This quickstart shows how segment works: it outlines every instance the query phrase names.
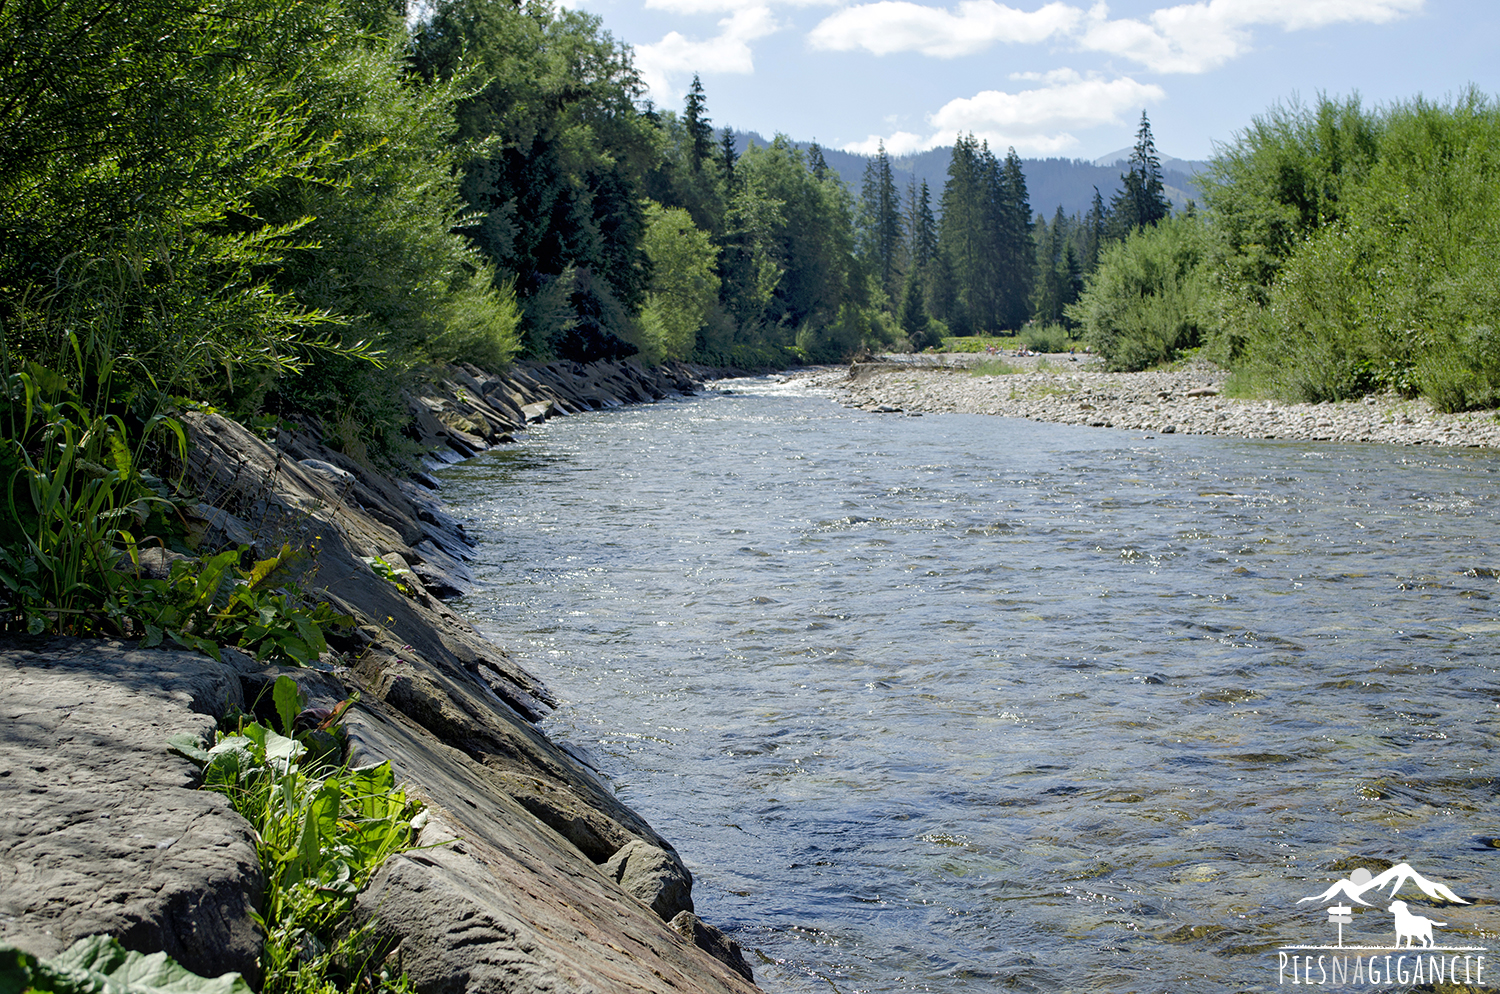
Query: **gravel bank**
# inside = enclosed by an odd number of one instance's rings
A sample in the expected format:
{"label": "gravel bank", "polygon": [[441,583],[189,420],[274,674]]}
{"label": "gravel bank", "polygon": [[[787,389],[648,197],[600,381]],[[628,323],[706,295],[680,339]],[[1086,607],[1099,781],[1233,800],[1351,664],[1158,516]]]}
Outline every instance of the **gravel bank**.
{"label": "gravel bank", "polygon": [[1287,439],[1500,448],[1500,411],[1438,414],[1426,402],[1389,395],[1342,403],[1293,404],[1240,400],[1219,395],[1228,373],[1203,360],[1172,371],[1109,373],[1099,371],[1091,358],[1062,355],[1002,358],[1018,372],[986,376],[970,367],[986,357],[951,356],[914,363],[902,360],[860,363],[845,371],[813,371],[798,375],[812,386],[832,389],[844,404],[870,411],[915,414],[943,412],[974,413],[1027,418],[1031,420],[1166,433],[1206,434],[1271,439]]}

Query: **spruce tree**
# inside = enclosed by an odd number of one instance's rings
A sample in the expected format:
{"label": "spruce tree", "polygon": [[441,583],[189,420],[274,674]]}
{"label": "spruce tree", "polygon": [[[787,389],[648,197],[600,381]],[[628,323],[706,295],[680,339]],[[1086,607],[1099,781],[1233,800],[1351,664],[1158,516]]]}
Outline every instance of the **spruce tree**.
{"label": "spruce tree", "polygon": [[735,164],[738,159],[732,129],[726,126],[721,133],[720,142],[721,156],[720,160],[727,187],[732,188],[734,180]]}
{"label": "spruce tree", "polygon": [[1020,158],[1011,146],[1000,170],[995,207],[996,274],[993,328],[1018,329],[1027,320],[1036,261],[1029,196]]}
{"label": "spruce tree", "polygon": [[695,73],[690,90],[686,98],[684,119],[690,142],[690,162],[694,172],[700,171],[703,161],[712,157],[714,135],[709,118],[706,113],[706,100],[699,76]]}
{"label": "spruce tree", "polygon": [[867,164],[861,191],[861,219],[865,254],[893,307],[898,303],[901,291],[901,274],[897,265],[901,234],[900,204],[888,156],[881,141],[876,157]]}
{"label": "spruce tree", "polygon": [[1111,212],[1120,237],[1132,230],[1154,225],[1170,213],[1171,205],[1165,194],[1159,157],[1154,144],[1147,114],[1143,111],[1136,142],[1127,165],[1127,172],[1121,175],[1123,188],[1112,201]]}
{"label": "spruce tree", "polygon": [[823,154],[821,147],[815,139],[810,145],[806,154],[807,167],[815,178],[821,181],[830,171]]}

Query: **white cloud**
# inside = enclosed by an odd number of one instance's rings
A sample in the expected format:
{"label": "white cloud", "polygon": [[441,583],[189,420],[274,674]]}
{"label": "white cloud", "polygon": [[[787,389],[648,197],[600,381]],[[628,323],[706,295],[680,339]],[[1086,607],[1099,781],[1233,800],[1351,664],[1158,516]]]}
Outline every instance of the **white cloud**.
{"label": "white cloud", "polygon": [[952,100],[929,118],[940,144],[951,142],[958,134],[971,132],[996,148],[1011,146],[1044,153],[1060,152],[1076,144],[1070,130],[1117,123],[1127,114],[1166,97],[1162,88],[1126,77],[1106,79],[1094,75],[1085,77],[1066,69],[1049,73],[1041,80],[1047,85],[1014,93],[994,90],[980,92],[973,97]]}
{"label": "white cloud", "polygon": [[848,7],[821,21],[808,36],[813,48],[840,51],[864,49],[880,56],[906,50],[946,58],[977,53],[997,42],[1035,44],[1061,34],[1071,33],[1084,16],[1081,9],[1056,1],[1029,13],[991,0],[962,0],[953,11],[900,0],[882,0],[878,2]]}
{"label": "white cloud", "polygon": [[[880,55],[909,50],[943,58],[975,54],[996,43],[1035,44],[1053,39],[1070,40],[1082,48],[1126,57],[1153,71],[1199,73],[1218,67],[1251,49],[1254,29],[1268,27],[1294,31],[1347,23],[1385,23],[1421,10],[1425,0],[1206,0],[1155,9],[1146,19],[1110,19],[1107,3],[1097,2],[1089,10],[1056,0],[1029,12],[991,0],[962,0],[953,8],[933,7],[905,0],[880,0],[846,7],[824,19],[807,36],[812,48],[841,51],[861,49]],[[751,0],[647,0],[659,5],[732,4]]]}
{"label": "white cloud", "polygon": [[933,146],[933,142],[923,136],[909,132],[898,131],[889,136],[872,135],[865,141],[846,144],[842,147],[844,151],[870,156],[876,155],[882,142],[888,155],[899,156],[924,150]]}
{"label": "white cloud", "polygon": [[[1118,123],[1147,105],[1165,98],[1162,88],[1125,77],[1105,79],[1095,75],[1085,76],[1067,68],[1043,74],[1014,74],[1013,79],[1038,82],[1044,85],[1012,93],[992,90],[951,101],[928,118],[933,131],[926,138],[903,131],[884,138],[888,153],[897,155],[953,143],[958,135],[972,133],[1000,154],[1013,145],[1021,153],[1050,155],[1062,153],[1080,144],[1072,131]],[[881,136],[872,136],[865,141],[843,146],[846,151],[872,154]]]}
{"label": "white cloud", "polygon": [[1089,12],[1079,39],[1080,47],[1125,57],[1157,72],[1200,73],[1215,69],[1251,49],[1254,27],[1277,27],[1289,31],[1324,27],[1341,23],[1385,23],[1420,10],[1425,0],[1204,0],[1200,2],[1156,9],[1146,21],[1134,19],[1109,20],[1107,4],[1098,2]]}
{"label": "white cloud", "polygon": [[748,74],[754,71],[753,56],[749,43],[779,29],[770,9],[764,5],[738,9],[718,23],[722,31],[716,36],[702,41],[694,41],[673,30],[656,43],[635,47],[635,64],[654,99],[659,103],[674,102],[684,96],[694,72],[703,72]]}
{"label": "white cloud", "polygon": [[[645,0],[644,6],[648,9],[662,10],[683,14],[713,14],[766,6],[767,0]],[[842,0],[773,0],[778,4],[784,6],[821,6],[836,5]]]}

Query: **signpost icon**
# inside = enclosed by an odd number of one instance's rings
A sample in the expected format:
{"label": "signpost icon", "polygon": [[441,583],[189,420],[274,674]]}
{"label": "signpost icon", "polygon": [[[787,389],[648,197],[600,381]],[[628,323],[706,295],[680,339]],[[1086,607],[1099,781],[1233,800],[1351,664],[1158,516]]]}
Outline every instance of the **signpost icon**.
{"label": "signpost icon", "polygon": [[1342,949],[1342,926],[1352,923],[1352,908],[1341,904],[1336,904],[1328,909],[1330,923],[1336,923],[1338,927],[1338,946]]}

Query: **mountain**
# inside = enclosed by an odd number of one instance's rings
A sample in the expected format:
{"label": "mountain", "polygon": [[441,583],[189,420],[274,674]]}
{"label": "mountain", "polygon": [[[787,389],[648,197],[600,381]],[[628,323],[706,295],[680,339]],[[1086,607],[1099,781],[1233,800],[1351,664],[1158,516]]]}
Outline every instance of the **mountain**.
{"label": "mountain", "polygon": [[1389,897],[1394,897],[1405,884],[1412,883],[1429,898],[1452,903],[1468,904],[1444,884],[1428,880],[1406,863],[1400,863],[1373,877],[1364,869],[1357,870],[1348,878],[1341,879],[1320,894],[1300,899],[1298,903],[1313,901],[1325,902],[1339,896],[1345,897],[1362,905],[1369,906],[1369,902],[1363,900],[1363,895],[1372,890],[1379,891],[1388,883],[1393,884]]}
{"label": "mountain", "polygon": [[[1054,158],[1021,160],[1033,212],[1044,215],[1049,221],[1059,204],[1066,215],[1086,215],[1096,186],[1107,205],[1121,186],[1121,179],[1131,148],[1093,160]],[[898,188],[904,193],[908,182],[927,180],[935,212],[941,210],[939,203],[951,155],[951,147],[939,147],[924,152],[891,157],[892,172]],[[1175,208],[1182,209],[1190,199],[1199,199],[1193,176],[1206,169],[1208,163],[1162,156],[1164,188]],[[853,192],[858,193],[870,157],[823,147],[824,159]],[[750,142],[764,146],[770,143],[757,132],[734,132],[738,151],[743,152]],[[805,150],[811,142],[795,142],[798,148]]]}

